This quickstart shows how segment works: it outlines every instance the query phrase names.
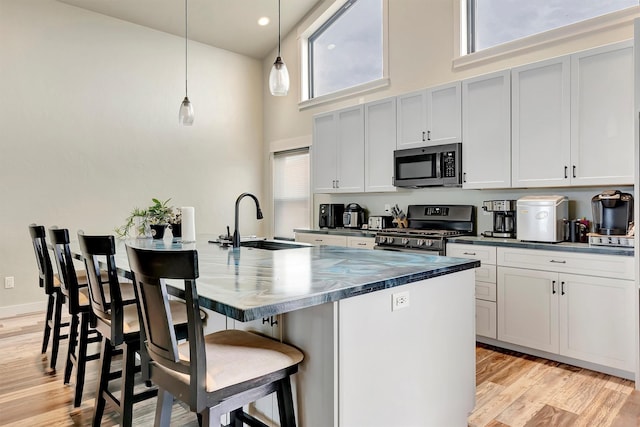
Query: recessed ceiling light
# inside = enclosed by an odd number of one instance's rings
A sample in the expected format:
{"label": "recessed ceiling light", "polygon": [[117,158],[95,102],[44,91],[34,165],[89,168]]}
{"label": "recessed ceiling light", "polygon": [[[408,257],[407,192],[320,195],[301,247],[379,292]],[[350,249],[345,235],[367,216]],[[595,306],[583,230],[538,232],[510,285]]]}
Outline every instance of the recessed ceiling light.
{"label": "recessed ceiling light", "polygon": [[269,24],[270,23],[270,19],[267,17],[262,17],[258,19],[258,25],[263,26],[265,26]]}

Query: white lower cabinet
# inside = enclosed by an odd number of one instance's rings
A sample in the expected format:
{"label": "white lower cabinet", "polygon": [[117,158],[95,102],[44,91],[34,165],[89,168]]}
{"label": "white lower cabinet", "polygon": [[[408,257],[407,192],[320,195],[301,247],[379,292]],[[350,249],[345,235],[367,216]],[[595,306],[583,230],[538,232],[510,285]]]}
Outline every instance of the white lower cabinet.
{"label": "white lower cabinet", "polygon": [[481,261],[481,266],[475,269],[476,327],[476,335],[497,339],[496,278],[496,247],[450,243],[446,247],[446,255],[451,257],[468,258],[479,260]]}
{"label": "white lower cabinet", "polygon": [[347,246],[347,237],[342,235],[335,235],[312,233],[305,233],[295,232],[295,241],[298,242],[308,243],[314,245]]}
{"label": "white lower cabinet", "polygon": [[[613,278],[606,275],[629,276],[625,273],[633,263],[633,257],[568,253],[521,249],[498,248],[497,289],[497,340],[630,372],[635,371],[634,340],[634,282],[631,277]],[[578,265],[601,265],[601,270],[583,269],[590,274],[572,274]],[[502,265],[505,263],[515,265],[518,258],[528,269]]]}
{"label": "white lower cabinet", "polygon": [[353,248],[372,249],[375,245],[375,237],[361,237],[347,236],[347,246]]}

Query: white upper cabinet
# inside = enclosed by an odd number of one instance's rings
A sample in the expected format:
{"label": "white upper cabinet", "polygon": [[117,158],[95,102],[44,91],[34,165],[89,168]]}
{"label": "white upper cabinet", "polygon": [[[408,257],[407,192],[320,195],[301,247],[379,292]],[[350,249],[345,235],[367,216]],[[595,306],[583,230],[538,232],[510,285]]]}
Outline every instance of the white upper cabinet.
{"label": "white upper cabinet", "polygon": [[314,192],[326,193],[349,192],[359,192],[364,191],[364,119],[362,106],[356,106],[333,112],[314,116],[313,164]]}
{"label": "white upper cabinet", "polygon": [[628,41],[571,55],[571,184],[576,185],[611,185],[633,184],[634,168],[634,83],[633,42]]}
{"label": "white upper cabinet", "polygon": [[381,192],[396,191],[393,181],[394,168],[393,153],[396,148],[396,98],[394,97],[365,104],[364,108],[365,122],[365,192]]}
{"label": "white upper cabinet", "polygon": [[475,189],[490,188],[506,188],[511,186],[511,94],[510,71],[506,70],[462,81],[462,131],[464,138],[462,147],[463,159],[463,188]]}
{"label": "white upper cabinet", "polygon": [[570,61],[569,56],[528,65],[512,69],[512,187],[522,187],[564,186],[568,184],[570,156]]}
{"label": "white upper cabinet", "polygon": [[461,82],[452,83],[398,96],[397,101],[397,149],[405,149],[451,143],[461,141]]}

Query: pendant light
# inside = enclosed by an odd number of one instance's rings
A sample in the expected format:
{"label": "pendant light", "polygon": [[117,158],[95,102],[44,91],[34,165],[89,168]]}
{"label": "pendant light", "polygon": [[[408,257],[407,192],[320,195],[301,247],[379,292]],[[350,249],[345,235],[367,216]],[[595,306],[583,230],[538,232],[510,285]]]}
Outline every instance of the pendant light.
{"label": "pendant light", "polygon": [[192,126],[194,119],[194,112],[193,107],[188,97],[187,72],[187,63],[188,27],[188,5],[187,7],[188,0],[185,0],[185,97],[180,107],[179,114],[179,123],[186,126]]}
{"label": "pendant light", "polygon": [[269,79],[269,86],[271,94],[275,96],[286,96],[289,89],[289,76],[287,68],[281,57],[281,33],[280,0],[278,0],[278,55],[271,69]]}

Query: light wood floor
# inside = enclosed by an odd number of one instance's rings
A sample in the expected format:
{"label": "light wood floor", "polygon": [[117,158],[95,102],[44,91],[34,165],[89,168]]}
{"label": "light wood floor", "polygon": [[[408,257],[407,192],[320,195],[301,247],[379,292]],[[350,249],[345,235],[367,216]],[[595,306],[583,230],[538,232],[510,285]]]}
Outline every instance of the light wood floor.
{"label": "light wood floor", "polygon": [[[625,427],[640,426],[640,396],[630,381],[534,357],[479,345],[476,350],[477,364],[477,407],[469,419],[469,426],[477,427],[522,426],[604,426]],[[0,426],[86,426],[91,424],[96,384],[97,361],[91,361],[81,408],[72,409],[73,387],[62,385],[63,357],[65,347],[61,349],[58,365],[58,373],[51,375],[46,373],[47,360],[42,359],[40,352],[44,314],[39,313],[0,320]],[[135,425],[144,426],[152,425],[155,406],[155,398],[134,406]],[[172,425],[197,425],[195,415],[175,404],[173,412]],[[102,426],[117,424],[117,419],[108,407]]]}

